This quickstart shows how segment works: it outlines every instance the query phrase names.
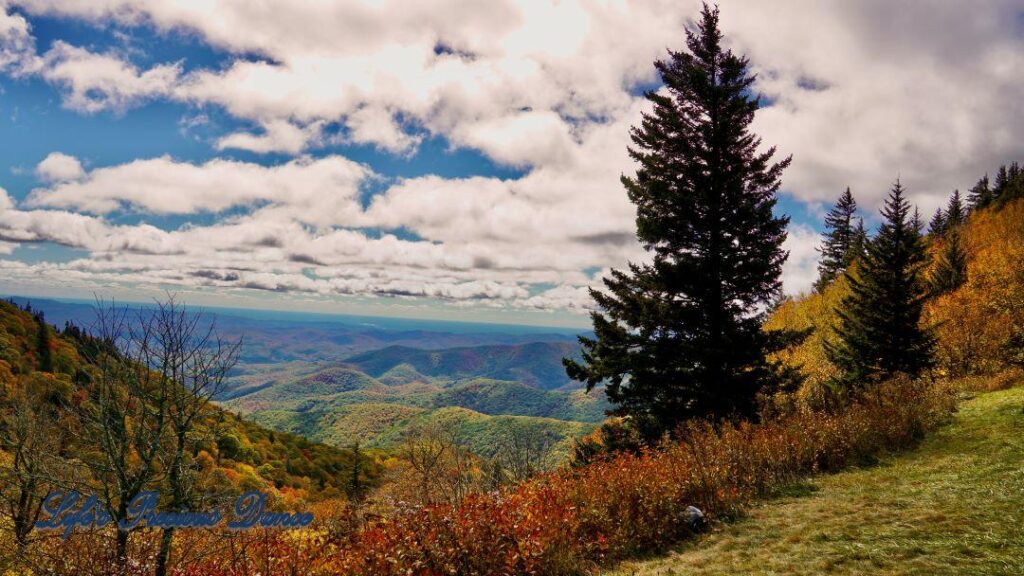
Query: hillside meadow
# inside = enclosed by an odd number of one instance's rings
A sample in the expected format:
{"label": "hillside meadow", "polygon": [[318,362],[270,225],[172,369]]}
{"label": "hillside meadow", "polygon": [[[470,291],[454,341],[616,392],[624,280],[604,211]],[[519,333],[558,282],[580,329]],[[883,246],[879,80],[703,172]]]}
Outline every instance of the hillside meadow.
{"label": "hillside meadow", "polygon": [[1020,530],[1024,522],[1024,443],[1020,442],[1024,421],[1024,380],[1003,383],[1017,386],[1003,391],[967,391],[950,424],[929,435],[918,447],[906,453],[884,455],[877,463],[797,483],[739,515],[735,522],[724,524],[657,559],[626,562],[605,573],[611,576],[663,576],[859,574],[1003,575],[1024,573],[1024,539]]}

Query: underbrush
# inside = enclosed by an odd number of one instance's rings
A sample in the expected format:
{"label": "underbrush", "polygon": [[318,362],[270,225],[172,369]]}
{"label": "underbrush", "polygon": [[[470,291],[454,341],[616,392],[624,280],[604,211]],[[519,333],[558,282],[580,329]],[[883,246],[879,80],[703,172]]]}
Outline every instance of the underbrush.
{"label": "underbrush", "polygon": [[959,390],[963,392],[991,392],[1009,389],[1018,386],[1024,385],[1024,370],[1017,368],[1010,368],[990,376],[976,375],[968,376],[957,379],[952,384]]}
{"label": "underbrush", "polygon": [[[320,528],[302,531],[229,534],[207,533],[205,546],[217,540],[217,549],[175,569],[175,575],[336,574],[369,575],[576,575],[594,573],[600,565],[636,554],[659,550],[690,535],[687,506],[697,506],[712,518],[729,517],[757,498],[773,495],[802,477],[869,462],[880,453],[911,446],[952,412],[955,395],[951,387],[895,381],[866,392],[839,412],[794,412],[757,423],[689,423],[677,441],[637,454],[624,454],[579,468],[560,470],[498,493],[472,495],[456,506],[409,507],[388,515],[363,520],[357,529],[348,530],[347,508],[332,519],[321,514]],[[85,566],[69,560],[74,554],[64,553],[60,565],[46,567],[49,573],[84,574],[105,572],[94,557]],[[83,547],[98,535],[83,534],[60,546]],[[152,536],[143,533],[132,536],[139,545]]]}

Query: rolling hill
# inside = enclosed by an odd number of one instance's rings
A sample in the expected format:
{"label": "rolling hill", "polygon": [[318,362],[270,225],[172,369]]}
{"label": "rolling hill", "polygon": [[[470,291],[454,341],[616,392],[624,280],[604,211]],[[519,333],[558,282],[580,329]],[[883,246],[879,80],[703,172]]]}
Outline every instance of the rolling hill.
{"label": "rolling hill", "polygon": [[575,353],[578,348],[567,343],[538,342],[519,345],[500,345],[431,350],[392,346],[358,355],[310,373],[280,378],[235,389],[223,405],[269,427],[338,446],[348,446],[358,441],[365,446],[389,449],[399,445],[411,429],[437,423],[453,427],[459,438],[481,456],[492,455],[501,435],[522,428],[542,435],[554,453],[565,455],[573,439],[591,431],[603,418],[608,405],[600,390],[589,394],[566,378],[560,362],[563,355]]}
{"label": "rolling hill", "polygon": [[[421,320],[219,308],[202,308],[203,315],[215,321],[219,333],[228,340],[243,338],[239,369],[262,365],[269,369],[282,364],[336,362],[347,357],[392,346],[401,346],[419,349],[442,349],[488,345],[512,345],[539,342],[575,343],[575,330],[563,329]],[[59,300],[13,296],[11,301],[21,306],[31,303],[34,309],[44,311],[49,322],[58,327],[69,321],[83,328],[91,327],[96,320],[94,302]],[[132,306],[144,309],[152,305],[144,303]]]}
{"label": "rolling hill", "polygon": [[562,357],[578,355],[578,345],[567,342],[532,342],[518,345],[494,345],[450,348],[438,350],[417,349],[405,346],[391,346],[349,357],[345,362],[357,367],[372,376],[383,376],[396,369],[407,372],[411,370],[420,375],[456,380],[477,377],[514,381],[545,390],[552,390],[573,385],[562,365]]}
{"label": "rolling hill", "polygon": [[433,407],[456,406],[491,415],[512,415],[544,417],[564,420],[597,423],[604,419],[608,405],[602,395],[576,390],[568,393],[541,390],[521,383],[478,378],[445,389],[432,398]]}
{"label": "rolling hill", "polygon": [[506,434],[520,429],[541,435],[546,441],[549,457],[552,463],[563,461],[568,455],[574,439],[591,432],[597,424],[538,417],[506,415],[489,415],[465,408],[450,406],[438,409],[429,409],[393,403],[371,403],[343,404],[329,403],[319,408],[305,411],[270,410],[260,411],[250,415],[258,424],[340,447],[349,446],[357,442],[369,448],[396,449],[410,433],[424,426],[439,425],[455,429],[457,441],[479,456],[492,457],[501,445]]}

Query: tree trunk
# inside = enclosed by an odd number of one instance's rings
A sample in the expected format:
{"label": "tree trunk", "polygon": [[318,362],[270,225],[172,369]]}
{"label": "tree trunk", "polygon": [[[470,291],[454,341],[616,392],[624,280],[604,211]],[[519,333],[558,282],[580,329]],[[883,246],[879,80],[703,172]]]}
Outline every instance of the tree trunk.
{"label": "tree trunk", "polygon": [[119,526],[116,531],[116,555],[118,563],[124,567],[127,563],[127,547],[129,534],[127,530],[123,530]]}
{"label": "tree trunk", "polygon": [[159,550],[156,559],[156,563],[155,576],[166,576],[167,571],[167,567],[173,535],[174,528],[165,528],[163,531]]}

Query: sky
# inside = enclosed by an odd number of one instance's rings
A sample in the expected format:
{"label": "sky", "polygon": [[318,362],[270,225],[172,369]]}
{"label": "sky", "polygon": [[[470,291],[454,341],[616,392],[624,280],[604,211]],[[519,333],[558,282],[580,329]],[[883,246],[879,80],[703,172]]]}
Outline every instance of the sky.
{"label": "sky", "polygon": [[[684,28],[699,12],[698,2],[674,0],[594,1],[318,0],[273,3],[242,0],[0,0],[0,294],[146,300],[169,290],[194,304],[581,327],[592,304],[586,290],[611,269],[646,257],[634,237],[634,212],[618,179],[636,169],[628,157],[629,130],[647,107],[643,92],[660,88],[652,62],[684,46]],[[763,104],[752,129],[794,162],[784,175],[778,211],[791,217],[783,288],[792,295],[807,291],[814,280],[821,215],[849,185],[869,225],[897,177],[927,218],[957,188],[964,190],[1001,164],[1024,159],[1024,9],[1018,0],[862,2],[722,0],[721,23],[729,48],[749,56]]]}

